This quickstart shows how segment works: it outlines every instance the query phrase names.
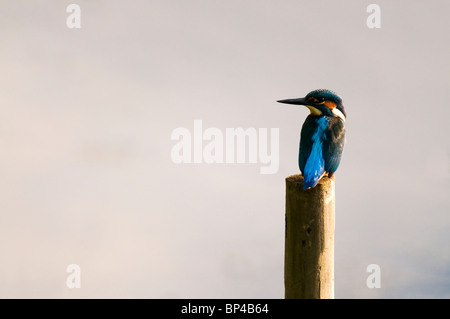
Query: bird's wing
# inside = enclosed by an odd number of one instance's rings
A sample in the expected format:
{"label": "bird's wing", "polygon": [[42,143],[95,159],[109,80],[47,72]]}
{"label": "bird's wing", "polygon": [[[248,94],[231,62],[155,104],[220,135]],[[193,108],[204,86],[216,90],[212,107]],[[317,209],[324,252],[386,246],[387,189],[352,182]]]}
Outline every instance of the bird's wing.
{"label": "bird's wing", "polygon": [[313,142],[312,137],[316,124],[313,116],[308,116],[305,121],[302,127],[301,134],[300,143],[299,156],[298,161],[300,172],[304,173],[306,163],[311,153]]}
{"label": "bird's wing", "polygon": [[325,163],[323,155],[323,144],[326,139],[326,132],[329,126],[329,119],[325,116],[308,116],[303,126],[300,145],[299,164],[304,179],[303,188],[306,189],[311,188],[316,186],[318,182],[325,172]]}
{"label": "bird's wing", "polygon": [[325,164],[325,171],[329,173],[333,173],[337,170],[340,163],[345,142],[345,129],[344,122],[337,118],[331,118],[329,128],[326,133],[326,139],[323,145],[323,153]]}

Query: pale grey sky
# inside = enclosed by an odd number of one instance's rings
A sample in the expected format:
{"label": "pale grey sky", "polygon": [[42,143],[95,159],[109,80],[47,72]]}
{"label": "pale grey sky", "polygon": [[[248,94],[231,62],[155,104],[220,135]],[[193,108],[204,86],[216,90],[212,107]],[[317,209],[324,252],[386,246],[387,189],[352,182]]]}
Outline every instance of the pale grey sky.
{"label": "pale grey sky", "polygon": [[[192,298],[284,298],[283,275],[284,235],[284,177],[297,173],[299,131],[308,112],[306,108],[277,104],[276,100],[302,96],[316,88],[333,89],[343,98],[347,113],[347,142],[342,163],[336,175],[336,231],[335,252],[336,298],[450,298],[450,249],[446,243],[450,232],[450,136],[448,129],[450,90],[449,2],[377,1],[381,8],[381,29],[369,29],[366,25],[368,1],[221,1],[215,0],[161,1],[49,1],[2,0],[0,14],[0,99],[1,194],[0,213],[0,298],[74,298],[85,297]],[[204,128],[280,128],[280,169],[275,175],[260,175],[260,164],[173,164],[171,132],[180,126],[193,130],[194,120],[202,120]],[[81,29],[66,28],[66,7],[73,2],[81,6]],[[382,277],[380,290],[366,288],[367,265],[380,264]],[[66,288],[67,265],[76,263],[81,267],[81,289]]]}

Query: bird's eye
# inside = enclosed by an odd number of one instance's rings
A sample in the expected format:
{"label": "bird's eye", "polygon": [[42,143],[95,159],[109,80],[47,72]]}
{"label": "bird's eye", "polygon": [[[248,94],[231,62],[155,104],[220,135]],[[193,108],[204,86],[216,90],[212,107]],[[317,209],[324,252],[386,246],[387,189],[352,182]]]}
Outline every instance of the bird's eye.
{"label": "bird's eye", "polygon": [[316,104],[322,104],[325,100],[325,98],[323,97],[309,97],[308,100],[308,102]]}

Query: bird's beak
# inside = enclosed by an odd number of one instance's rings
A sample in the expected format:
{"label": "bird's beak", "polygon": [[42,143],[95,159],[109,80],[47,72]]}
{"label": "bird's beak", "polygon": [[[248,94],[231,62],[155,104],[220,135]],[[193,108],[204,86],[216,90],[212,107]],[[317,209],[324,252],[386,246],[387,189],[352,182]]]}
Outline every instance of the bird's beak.
{"label": "bird's beak", "polygon": [[310,105],[306,99],[304,98],[298,98],[294,99],[288,99],[276,101],[280,103],[299,105],[303,105],[307,107],[310,110],[311,114],[317,115],[321,115],[323,114],[321,110],[318,107]]}
{"label": "bird's beak", "polygon": [[276,102],[288,104],[302,105],[306,105],[308,104],[306,99],[304,98],[297,98],[295,99],[291,99],[279,100]]}

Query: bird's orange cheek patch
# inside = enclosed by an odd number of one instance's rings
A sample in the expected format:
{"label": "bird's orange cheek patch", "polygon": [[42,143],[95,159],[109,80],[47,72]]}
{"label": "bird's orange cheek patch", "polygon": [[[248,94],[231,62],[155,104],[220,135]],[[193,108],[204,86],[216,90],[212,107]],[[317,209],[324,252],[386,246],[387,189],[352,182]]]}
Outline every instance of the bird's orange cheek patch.
{"label": "bird's orange cheek patch", "polygon": [[336,108],[336,104],[335,103],[330,101],[326,101],[325,103],[324,101],[324,105],[330,109],[331,110],[335,108]]}

